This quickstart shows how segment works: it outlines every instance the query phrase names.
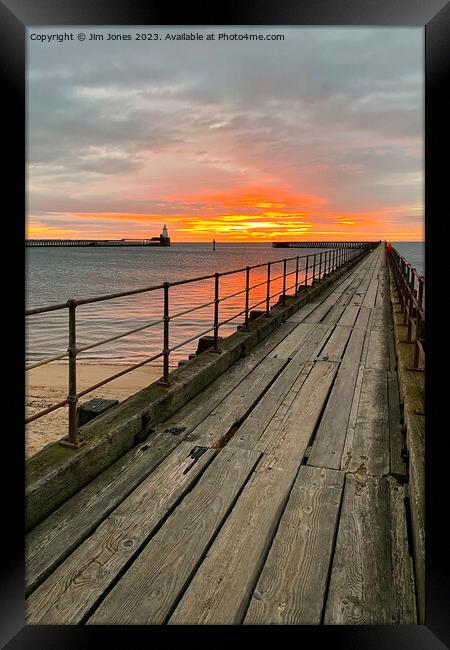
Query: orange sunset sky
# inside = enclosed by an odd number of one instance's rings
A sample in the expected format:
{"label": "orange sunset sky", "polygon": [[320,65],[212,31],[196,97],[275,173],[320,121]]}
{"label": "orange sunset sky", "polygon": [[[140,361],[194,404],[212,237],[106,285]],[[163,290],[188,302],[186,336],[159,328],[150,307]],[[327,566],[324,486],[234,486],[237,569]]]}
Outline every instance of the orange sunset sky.
{"label": "orange sunset sky", "polygon": [[[150,32],[141,28],[83,28],[105,36],[102,42],[28,42],[27,133],[27,238],[106,238],[157,236],[166,222],[172,241],[199,241],[348,240],[383,239],[399,241],[423,240],[423,29],[413,28],[304,28],[254,27],[151,28],[161,36],[157,42],[109,41],[106,35]],[[218,41],[218,33],[282,34],[284,41]],[[165,34],[184,31],[216,35],[208,42],[165,41]],[[62,30],[29,28],[28,32],[51,35]]]}

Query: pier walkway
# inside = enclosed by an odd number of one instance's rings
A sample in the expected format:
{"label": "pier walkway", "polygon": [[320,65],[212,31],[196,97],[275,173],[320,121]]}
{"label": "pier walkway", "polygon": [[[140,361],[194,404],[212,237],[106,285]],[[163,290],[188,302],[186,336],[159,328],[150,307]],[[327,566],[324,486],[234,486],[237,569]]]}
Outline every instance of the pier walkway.
{"label": "pier walkway", "polygon": [[414,578],[405,508],[406,467],[401,454],[403,446],[385,251],[382,244],[281,325],[277,330],[155,430],[147,440],[127,453],[37,526],[26,537],[27,624],[392,624],[417,622]]}

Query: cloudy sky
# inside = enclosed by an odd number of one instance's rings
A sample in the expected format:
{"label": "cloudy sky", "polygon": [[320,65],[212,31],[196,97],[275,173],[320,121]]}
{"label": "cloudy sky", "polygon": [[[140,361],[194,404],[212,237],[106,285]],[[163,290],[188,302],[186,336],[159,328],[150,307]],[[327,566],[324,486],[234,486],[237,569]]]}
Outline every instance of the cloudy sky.
{"label": "cloudy sky", "polygon": [[[423,240],[423,30],[418,28],[156,28],[28,28],[28,106],[27,237],[142,237],[158,235],[165,222],[174,241],[202,241],[215,237],[218,241],[304,239],[356,239]],[[217,41],[218,33],[284,34],[284,41]],[[159,32],[161,41],[106,41],[107,34],[134,34]],[[214,41],[166,41],[166,33],[200,32],[217,36]],[[49,42],[30,40],[32,34],[49,35],[73,33],[75,41]],[[90,33],[104,36],[104,41],[88,41]],[[86,42],[75,40],[79,31],[86,33]]]}

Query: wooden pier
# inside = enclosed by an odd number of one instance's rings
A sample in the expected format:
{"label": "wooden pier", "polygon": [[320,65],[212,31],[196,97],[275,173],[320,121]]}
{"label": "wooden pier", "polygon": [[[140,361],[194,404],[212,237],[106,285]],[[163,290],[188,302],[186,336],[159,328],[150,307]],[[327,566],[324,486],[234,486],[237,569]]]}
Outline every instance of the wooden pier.
{"label": "wooden pier", "polygon": [[66,239],[31,239],[25,240],[25,247],[119,247],[150,246],[170,246],[170,239],[158,237],[147,239],[132,239],[110,240]]}
{"label": "wooden pier", "polygon": [[304,241],[302,242],[288,241],[286,242],[273,242],[271,247],[278,248],[316,248],[318,249],[323,248],[327,249],[348,248],[360,248],[369,245],[377,246],[380,242],[351,242],[347,241],[333,242],[324,241],[308,242]]}
{"label": "wooden pier", "polygon": [[164,224],[161,234],[159,236],[148,238],[140,238],[136,239],[132,238],[112,239],[25,239],[25,247],[111,247],[160,246],[170,246],[170,239],[166,224]]}
{"label": "wooden pier", "polygon": [[402,432],[385,248],[382,244],[291,316],[255,348],[163,423],[156,425],[149,438],[126,453],[28,533],[26,557],[27,624],[406,624],[418,622],[415,579],[407,522],[408,471],[402,454],[405,444]]}

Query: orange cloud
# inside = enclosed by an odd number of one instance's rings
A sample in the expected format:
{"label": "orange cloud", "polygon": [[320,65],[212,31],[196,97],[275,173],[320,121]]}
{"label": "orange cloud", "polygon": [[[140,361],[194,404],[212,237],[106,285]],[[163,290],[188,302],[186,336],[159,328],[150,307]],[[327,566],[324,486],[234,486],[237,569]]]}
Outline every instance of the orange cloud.
{"label": "orange cloud", "polygon": [[[355,240],[362,239],[423,240],[423,224],[418,218],[420,206],[395,205],[365,212],[343,212],[330,210],[325,198],[311,195],[297,194],[279,188],[257,187],[246,187],[227,193],[206,193],[179,197],[174,204],[167,203],[167,214],[157,213],[148,214],[113,212],[80,212],[48,213],[56,225],[44,225],[41,218],[31,219],[27,229],[27,237],[96,238],[148,237],[160,234],[163,223],[168,225],[173,243],[184,241],[205,241],[214,238],[225,241],[318,240],[336,239]],[[405,216],[408,212],[414,216],[410,226],[405,229]]]}

